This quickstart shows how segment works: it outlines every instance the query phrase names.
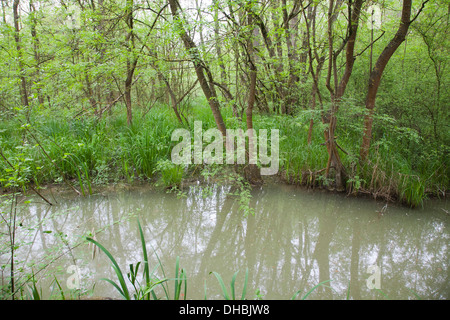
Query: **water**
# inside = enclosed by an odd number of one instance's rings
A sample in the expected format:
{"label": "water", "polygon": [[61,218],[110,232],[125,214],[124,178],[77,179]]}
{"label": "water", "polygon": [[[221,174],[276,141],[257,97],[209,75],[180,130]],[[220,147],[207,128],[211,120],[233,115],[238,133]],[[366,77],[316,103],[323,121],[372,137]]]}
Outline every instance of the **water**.
{"label": "water", "polygon": [[[37,277],[55,273],[62,287],[66,290],[71,273],[67,273],[68,266],[76,264],[80,269],[82,289],[90,289],[94,286],[94,296],[120,297],[110,283],[99,279],[105,277],[117,280],[111,265],[105,255],[84,244],[68,250],[86,234],[90,233],[111,252],[125,274],[129,269],[129,264],[142,261],[142,252],[137,223],[139,217],[147,241],[151,268],[157,265],[159,257],[167,277],[174,277],[176,256],[180,258],[180,267],[186,270],[188,278],[187,299],[202,299],[206,296],[210,299],[222,299],[221,290],[212,271],[219,273],[228,287],[234,273],[239,270],[236,282],[236,293],[240,296],[247,267],[249,273],[247,299],[255,299],[257,290],[263,299],[289,299],[300,289],[299,299],[321,281],[332,280],[312,291],[307,299],[449,299],[449,204],[444,200],[427,201],[423,208],[411,209],[370,199],[349,197],[320,191],[311,191],[291,186],[270,184],[252,192],[250,207],[254,209],[254,215],[244,216],[237,197],[229,195],[229,187],[216,185],[205,188],[193,186],[185,190],[185,196],[153,190],[148,187],[134,187],[127,190],[112,190],[88,197],[75,197],[62,194],[55,195],[57,205],[50,207],[36,200],[23,210],[19,237],[28,243],[19,249],[18,256],[24,262],[41,262],[32,269],[39,270]],[[47,296],[58,291],[52,276],[39,282]],[[28,230],[37,220],[42,222],[38,227]],[[0,259],[3,264],[8,256],[2,255]],[[173,296],[173,281],[168,285]],[[48,261],[54,261],[46,268],[42,268]],[[162,277],[161,267],[155,272]]]}

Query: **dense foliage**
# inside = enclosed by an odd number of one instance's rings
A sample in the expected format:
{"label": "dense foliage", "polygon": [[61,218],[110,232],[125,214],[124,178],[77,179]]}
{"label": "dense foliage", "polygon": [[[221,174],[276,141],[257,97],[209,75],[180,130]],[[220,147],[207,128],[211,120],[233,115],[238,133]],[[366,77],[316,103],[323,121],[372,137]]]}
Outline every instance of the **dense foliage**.
{"label": "dense foliage", "polygon": [[56,182],[66,183],[86,195],[93,185],[126,179],[161,177],[164,184],[178,184],[185,172],[168,161],[173,144],[170,140],[173,129],[182,127],[191,128],[194,120],[202,120],[205,127],[230,128],[275,128],[280,130],[281,175],[293,183],[325,186],[353,193],[363,192],[417,206],[427,194],[442,196],[447,192],[449,175],[448,55],[449,4],[447,0],[421,1],[401,1],[287,0],[277,1],[231,0],[191,1],[104,0],[92,1],[15,0],[2,2],[0,49],[0,118],[1,184],[6,189]]}

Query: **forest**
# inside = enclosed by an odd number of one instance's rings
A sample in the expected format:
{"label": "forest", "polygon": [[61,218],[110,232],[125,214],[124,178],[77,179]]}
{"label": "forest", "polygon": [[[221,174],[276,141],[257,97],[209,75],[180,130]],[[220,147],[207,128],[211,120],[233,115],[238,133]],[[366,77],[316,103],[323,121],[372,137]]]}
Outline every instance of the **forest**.
{"label": "forest", "polygon": [[[262,1],[200,0],[190,1],[106,0],[92,1],[2,0],[0,67],[1,113],[0,117],[1,185],[6,190],[13,187],[38,189],[48,183],[68,184],[79,193],[88,193],[92,186],[120,180],[152,179],[159,174],[179,182],[190,171],[170,163],[171,133],[176,128],[193,129],[193,120],[201,120],[205,128],[216,128],[225,135],[227,128],[275,128],[280,130],[280,176],[289,183],[325,188],[398,201],[410,206],[418,206],[428,196],[446,196],[449,178],[449,100],[447,67],[449,43],[447,38],[450,4],[445,0],[423,1],[302,0]],[[243,175],[251,182],[256,181],[254,165],[244,167]]]}
{"label": "forest", "polygon": [[[49,206],[54,204],[52,190],[65,189],[82,200],[111,185],[148,185],[195,199],[197,182],[216,182],[215,187],[206,187],[207,197],[184,201],[181,209],[194,220],[179,224],[191,225],[203,235],[221,235],[206,245],[205,262],[213,261],[214,245],[223,242],[226,249],[234,247],[231,237],[239,238],[243,224],[262,246],[284,255],[282,272],[293,294],[297,289],[295,279],[311,289],[304,298],[320,285],[327,286],[332,276],[328,251],[333,237],[347,241],[347,224],[335,225],[340,200],[322,200],[323,193],[383,201],[384,208],[374,210],[378,221],[390,204],[418,211],[427,199],[445,199],[449,191],[450,147],[449,35],[450,0],[22,0],[1,0],[0,36],[0,200],[2,236],[1,256],[2,296],[12,300],[28,284],[34,298],[39,298],[35,277],[36,265],[24,272],[18,254],[31,243],[52,235],[61,250],[66,247],[75,262],[72,250],[80,246],[65,233],[43,228],[49,218],[39,218],[43,211],[32,209],[37,218],[36,229],[43,234],[27,243],[21,231],[32,216],[19,206],[30,204],[30,194]],[[273,132],[266,138],[280,150],[263,147],[278,163],[276,175],[261,175],[264,157],[253,163],[247,150],[244,163],[210,164],[196,161],[183,164],[173,161],[173,151],[179,142],[172,134],[179,128],[195,143],[195,131],[214,129],[225,138],[232,128],[256,132]],[[423,230],[437,237],[420,234],[417,239],[426,246],[415,253],[423,261],[434,255],[439,262],[435,278],[409,292],[447,299],[445,287],[449,280],[440,273],[447,268],[445,233],[441,227],[443,207],[435,223],[423,222]],[[349,217],[352,238],[337,255],[345,256],[351,270],[351,295],[365,296],[357,276],[364,263],[360,247],[375,251],[378,245],[359,237],[366,225],[351,217],[352,204],[345,204],[338,217]],[[153,227],[149,222],[142,228],[138,219],[134,248],[142,247],[145,286],[135,289],[139,264],[130,266],[128,277],[136,291],[135,299],[154,298],[144,233]],[[391,266],[409,266],[409,241],[401,236],[415,237],[416,228],[392,219],[388,234],[401,242],[401,255],[383,244],[377,256],[390,255]],[[265,235],[229,215],[235,204],[227,202],[220,210],[222,185],[233,185],[239,200],[237,206]],[[124,299],[132,298],[117,262],[89,229],[84,241],[97,246],[110,259],[121,286],[111,281]],[[324,206],[308,200],[285,210],[293,185],[317,192]],[[264,274],[256,260],[270,259],[251,250],[249,240],[243,245],[250,256],[242,296],[253,276]],[[313,278],[315,265],[294,256],[305,275],[290,276],[296,266],[291,255],[299,244],[308,258],[319,260],[318,277]],[[181,299],[186,292],[186,273],[176,259],[174,299]],[[259,188],[269,180],[282,187],[276,197],[252,199],[252,190],[264,194]],[[214,206],[220,214],[213,231],[195,215],[208,213]],[[172,226],[170,214],[152,216],[166,227],[151,234],[163,239]],[[282,216],[271,217],[274,226],[267,226],[261,218],[269,215],[273,205],[275,213],[288,211],[291,224]],[[271,229],[288,230],[294,239],[275,240]],[[414,282],[412,269],[406,276],[400,272],[399,284]],[[222,287],[225,299],[229,297],[219,273],[213,273]],[[255,144],[253,135],[243,140],[250,151]],[[381,243],[383,236],[371,229],[367,233]],[[87,222],[92,211],[88,205],[81,212]],[[164,213],[173,205],[161,197],[153,202],[165,201]],[[179,230],[168,243],[176,248]],[[305,216],[295,213],[301,207],[311,210]],[[168,297],[164,279],[152,284],[161,285]],[[231,281],[233,299],[237,271]],[[224,225],[230,238],[219,232]],[[56,276],[52,287],[57,285],[65,298]],[[275,247],[277,241],[285,243],[281,249]],[[160,247],[168,247],[165,239],[160,241]],[[219,266],[235,259],[233,254]],[[209,266],[202,260],[201,267],[206,271]],[[215,153],[228,151],[228,144]],[[348,281],[339,273],[344,287]],[[200,148],[209,145],[200,139]],[[138,210],[130,203],[129,212]],[[105,208],[113,205],[102,200]]]}

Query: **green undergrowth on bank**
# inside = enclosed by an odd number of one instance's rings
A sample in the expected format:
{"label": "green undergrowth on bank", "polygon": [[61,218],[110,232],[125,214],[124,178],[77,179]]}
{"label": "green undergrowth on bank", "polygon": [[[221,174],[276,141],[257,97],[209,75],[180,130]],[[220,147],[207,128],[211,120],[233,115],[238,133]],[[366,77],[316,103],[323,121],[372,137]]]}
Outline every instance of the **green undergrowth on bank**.
{"label": "green undergrowth on bank", "polygon": [[[91,117],[75,117],[68,113],[49,114],[50,110],[32,114],[29,122],[19,115],[14,118],[0,119],[0,184],[6,191],[10,187],[31,185],[38,187],[51,183],[69,184],[83,195],[90,194],[95,186],[123,181],[130,183],[137,181],[146,181],[167,187],[178,187],[185,178],[195,178],[199,165],[182,166],[171,163],[171,151],[178,141],[171,141],[173,130],[183,127],[193,133],[194,121],[201,121],[203,130],[216,127],[209,107],[200,101],[195,101],[186,110],[183,124],[178,123],[173,111],[165,105],[159,105],[144,113],[136,109],[132,126],[127,126],[125,108],[116,109],[112,114],[99,119]],[[347,179],[346,193],[353,194],[361,193],[401,202],[410,206],[419,206],[427,196],[443,196],[448,188],[448,146],[425,145],[417,132],[397,126],[394,119],[384,116],[376,117],[374,125],[385,129],[376,133],[368,161],[362,165],[357,161],[362,131],[362,121],[358,115],[361,110],[355,107],[340,113],[338,121],[345,121],[346,126],[340,126],[337,135],[341,159],[346,169]],[[327,178],[325,172],[328,157],[323,133],[326,127],[321,123],[318,112],[305,111],[293,116],[254,114],[254,127],[257,133],[259,129],[279,129],[280,168],[277,174],[289,183],[311,186],[333,188],[333,169]],[[227,128],[246,128],[244,119],[235,118],[230,108],[222,108],[222,114]],[[308,144],[308,134],[311,118],[315,121],[311,135],[311,143]]]}

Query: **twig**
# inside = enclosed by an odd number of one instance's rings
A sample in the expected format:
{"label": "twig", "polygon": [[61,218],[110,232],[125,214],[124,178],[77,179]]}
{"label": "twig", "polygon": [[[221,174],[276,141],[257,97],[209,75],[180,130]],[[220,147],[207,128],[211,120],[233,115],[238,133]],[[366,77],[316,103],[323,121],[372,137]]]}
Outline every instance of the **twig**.
{"label": "twig", "polygon": [[347,153],[336,141],[334,141],[337,147],[343,152],[347,155],[348,155],[348,151]]}
{"label": "twig", "polygon": [[30,184],[30,185],[27,186],[32,190],[40,197],[46,202],[50,205],[54,205],[48,200],[40,193]]}
{"label": "twig", "polygon": [[383,30],[381,35],[374,40],[368,45],[359,53],[354,56],[355,57],[362,55],[366,50],[382,37],[385,33],[385,31]]}
{"label": "twig", "polygon": [[416,21],[416,19],[424,8],[425,4],[430,0],[424,0],[426,1],[422,2],[422,6],[421,7],[412,20],[410,20],[409,24],[411,24],[415,19]]}

